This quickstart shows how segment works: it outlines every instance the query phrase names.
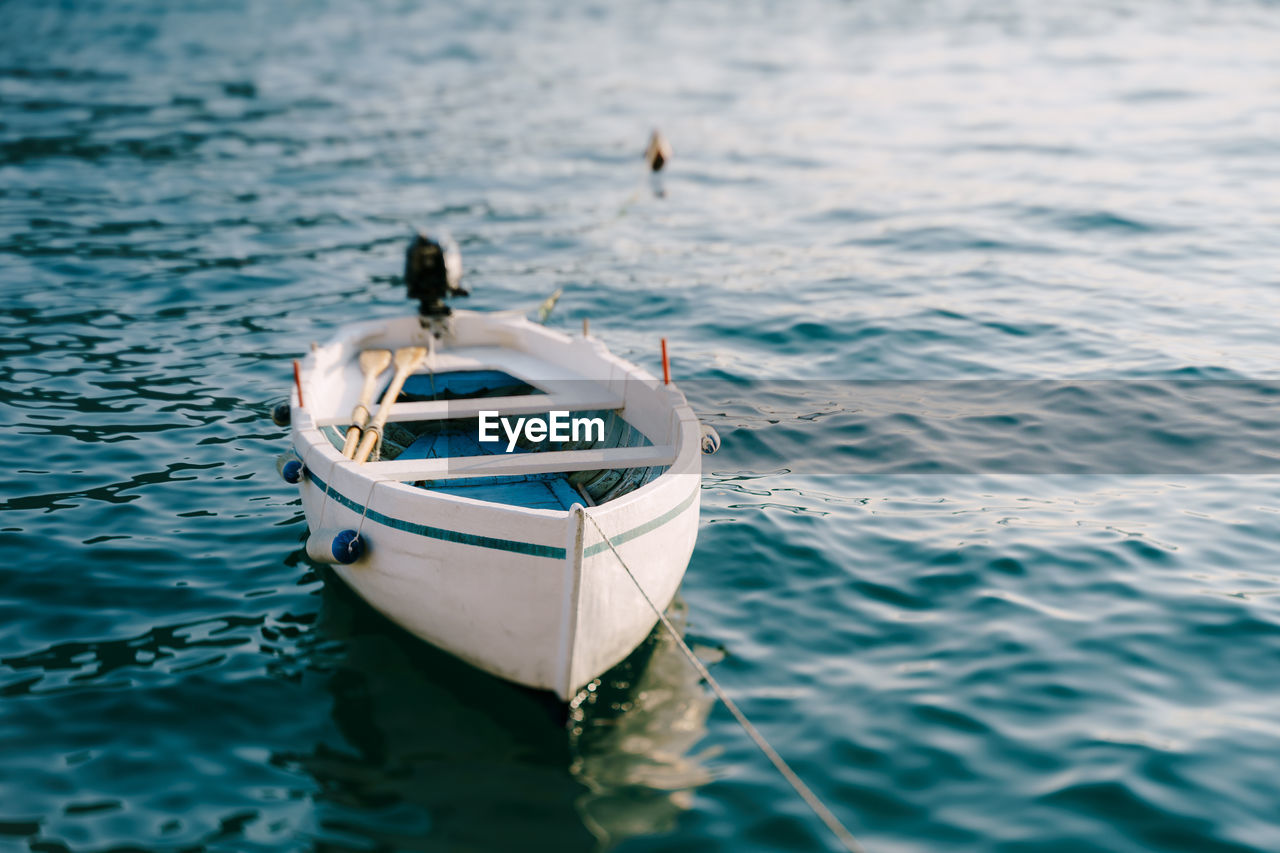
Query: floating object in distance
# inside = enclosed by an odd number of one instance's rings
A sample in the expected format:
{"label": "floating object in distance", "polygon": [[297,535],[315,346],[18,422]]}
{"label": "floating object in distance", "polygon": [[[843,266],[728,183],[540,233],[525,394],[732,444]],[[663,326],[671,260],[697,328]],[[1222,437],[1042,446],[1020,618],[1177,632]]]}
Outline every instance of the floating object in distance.
{"label": "floating object in distance", "polygon": [[[307,546],[312,558],[333,564],[336,575],[385,616],[417,636],[494,675],[571,700],[587,684],[627,656],[651,631],[657,619],[615,557],[615,550],[643,571],[644,592],[660,607],[668,606],[684,575],[697,537],[702,463],[698,420],[680,390],[610,353],[598,339],[551,330],[516,312],[441,311],[436,296],[456,295],[443,256],[425,248],[406,282],[432,279],[435,290],[409,289],[432,312],[346,324],[302,361],[301,384],[308,405],[293,412],[291,445],[304,466],[297,486],[313,535]],[[363,381],[359,355],[373,348],[405,353],[408,367],[376,392],[382,403],[361,438],[381,445],[380,458],[362,463],[340,452]],[[562,412],[599,417],[604,427],[560,440],[550,428],[543,441],[526,427],[513,453],[504,452],[508,442],[482,441],[476,425],[482,411],[515,421],[524,418],[551,427]],[[358,531],[363,554],[347,563],[351,544],[335,549],[336,530]]]}
{"label": "floating object in distance", "polygon": [[659,129],[653,129],[644,157],[652,172],[657,172],[663,169],[665,165],[671,158],[672,150],[668,142]]}
{"label": "floating object in distance", "polygon": [[273,421],[277,426],[286,427],[290,425],[291,417],[291,408],[289,402],[282,402],[273,409],[271,417]]}

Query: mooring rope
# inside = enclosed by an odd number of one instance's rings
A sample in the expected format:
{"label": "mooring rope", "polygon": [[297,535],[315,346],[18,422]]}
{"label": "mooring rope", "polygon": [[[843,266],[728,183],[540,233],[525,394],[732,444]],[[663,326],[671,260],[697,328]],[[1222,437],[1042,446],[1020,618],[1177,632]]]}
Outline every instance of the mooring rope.
{"label": "mooring rope", "polygon": [[614,545],[593,517],[583,510],[582,514],[589,519],[640,593],[689,662],[733,716],[754,743],[815,814],[850,853],[864,853],[864,849],[852,834],[800,778],[750,721],[689,647],[663,612],[651,599]]}
{"label": "mooring rope", "polygon": [[318,523],[315,529],[319,529],[323,527],[325,515],[329,499],[333,476],[333,470],[336,465],[336,463],[330,468],[328,476],[325,481],[325,488],[323,494]]}
{"label": "mooring rope", "polygon": [[363,527],[369,508],[373,492],[380,481],[375,479],[371,484],[369,491],[366,497],[360,519],[356,531],[356,540],[360,538]]}

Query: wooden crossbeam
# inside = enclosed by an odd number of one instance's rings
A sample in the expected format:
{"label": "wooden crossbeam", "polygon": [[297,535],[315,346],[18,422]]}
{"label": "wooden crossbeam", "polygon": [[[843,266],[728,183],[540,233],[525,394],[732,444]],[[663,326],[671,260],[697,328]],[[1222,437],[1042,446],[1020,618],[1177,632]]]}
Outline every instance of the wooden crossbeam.
{"label": "wooden crossbeam", "polygon": [[[571,411],[620,410],[624,404],[623,398],[603,388],[597,388],[583,393],[569,394],[543,394],[403,403],[396,403],[391,406],[387,421],[394,423],[473,418],[483,411],[497,411],[504,417],[547,413],[551,411]],[[326,418],[317,420],[317,426],[341,426],[347,423],[348,419]]]}
{"label": "wooden crossbeam", "polygon": [[550,473],[562,473],[586,470],[667,466],[675,462],[675,449],[671,445],[525,453],[498,453],[490,455],[365,463],[356,467],[360,474],[381,481],[415,482],[421,480],[434,481],[493,476],[519,476]]}

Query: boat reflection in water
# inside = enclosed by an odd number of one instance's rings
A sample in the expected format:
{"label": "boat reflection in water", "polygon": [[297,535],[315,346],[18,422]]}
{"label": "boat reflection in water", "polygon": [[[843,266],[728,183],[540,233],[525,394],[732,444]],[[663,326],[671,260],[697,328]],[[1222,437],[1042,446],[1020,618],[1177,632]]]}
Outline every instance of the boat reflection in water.
{"label": "boat reflection in water", "polygon": [[[690,803],[690,790],[711,780],[711,774],[691,751],[703,735],[713,699],[671,638],[654,633],[628,658],[592,685],[568,710],[551,695],[530,691],[487,675],[409,635],[376,614],[340,584],[326,583],[304,678],[321,672],[333,699],[331,716],[336,729],[323,733],[307,754],[277,754],[274,762],[310,774],[316,785],[306,832],[320,842],[430,850],[513,850],[518,849],[601,850],[632,836],[667,832]],[[676,625],[683,625],[683,605],[677,597],[669,612]]]}
{"label": "boat reflection in water", "polygon": [[[691,806],[691,790],[713,779],[703,761],[711,756],[692,752],[706,731],[706,723],[714,698],[673,640],[658,626],[634,653],[581,694],[570,709],[569,740],[574,759],[570,772],[591,791],[579,800],[581,818],[592,833],[609,845],[627,837],[672,830],[679,813]],[[682,633],[687,609],[679,594],[668,609],[668,618]],[[700,650],[703,661],[709,663],[707,653]]]}

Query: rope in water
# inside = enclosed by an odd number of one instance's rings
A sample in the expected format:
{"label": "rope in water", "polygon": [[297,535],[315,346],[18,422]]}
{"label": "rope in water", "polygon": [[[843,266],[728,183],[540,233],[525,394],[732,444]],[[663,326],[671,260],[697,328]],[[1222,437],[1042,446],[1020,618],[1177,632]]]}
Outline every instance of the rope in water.
{"label": "rope in water", "polygon": [[850,853],[864,853],[864,849],[852,834],[799,777],[739,708],[686,643],[664,613],[651,599],[612,542],[592,516],[582,510],[582,515],[589,519],[651,609],[692,666],[709,686],[754,743],[815,814]]}

